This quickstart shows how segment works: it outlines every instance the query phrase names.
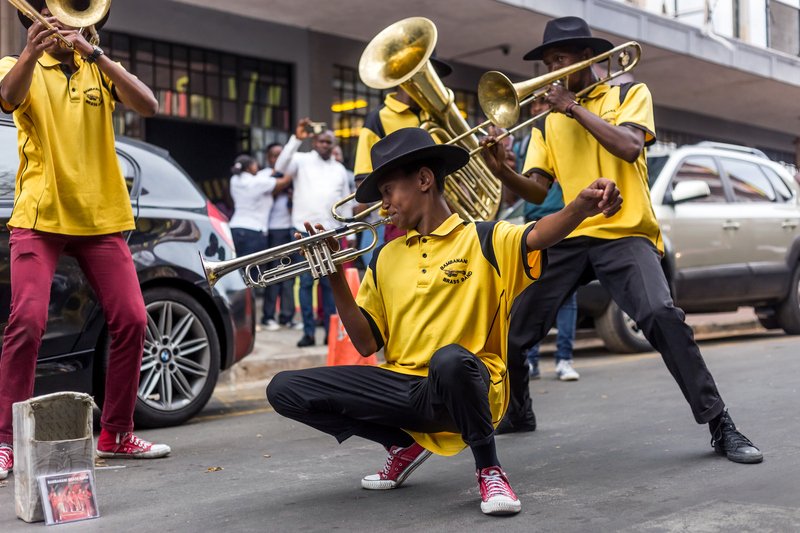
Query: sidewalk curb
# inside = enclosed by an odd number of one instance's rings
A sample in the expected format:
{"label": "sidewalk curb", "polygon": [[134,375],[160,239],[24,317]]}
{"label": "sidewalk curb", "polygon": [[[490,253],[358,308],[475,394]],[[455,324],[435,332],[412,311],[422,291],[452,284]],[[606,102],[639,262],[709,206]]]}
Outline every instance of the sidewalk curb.
{"label": "sidewalk curb", "polygon": [[[217,386],[234,387],[241,384],[269,379],[279,372],[287,370],[297,370],[315,367],[325,366],[327,361],[327,346],[315,346],[302,349],[294,349],[282,355],[269,357],[249,357],[220,374]],[[704,339],[725,334],[725,336],[763,333],[767,331],[756,319],[726,323],[708,323],[696,324],[692,326],[695,337]],[[550,344],[555,344],[555,334],[550,333],[543,342],[544,351],[548,350]],[[602,345],[601,341],[596,336],[580,335],[586,340],[591,339]]]}

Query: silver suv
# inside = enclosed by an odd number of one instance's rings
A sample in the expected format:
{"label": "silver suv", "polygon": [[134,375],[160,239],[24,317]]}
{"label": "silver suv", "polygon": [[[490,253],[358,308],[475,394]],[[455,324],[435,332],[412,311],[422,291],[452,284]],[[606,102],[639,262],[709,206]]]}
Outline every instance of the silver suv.
{"label": "silver suv", "polygon": [[[666,254],[662,262],[676,305],[687,312],[700,313],[736,311],[740,306],[754,306],[762,324],[768,328],[781,328],[790,334],[800,334],[800,211],[797,183],[782,165],[771,161],[760,150],[719,143],[704,142],[696,145],[649,151],[648,160],[651,200],[663,234]],[[578,290],[579,326],[584,327],[593,322],[606,347],[614,352],[631,353],[652,349],[634,322],[623,312],[596,281]]]}

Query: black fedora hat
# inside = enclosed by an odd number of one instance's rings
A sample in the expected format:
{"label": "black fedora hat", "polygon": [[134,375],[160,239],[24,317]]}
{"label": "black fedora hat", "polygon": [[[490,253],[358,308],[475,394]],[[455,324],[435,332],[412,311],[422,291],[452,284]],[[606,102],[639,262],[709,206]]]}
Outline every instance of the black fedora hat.
{"label": "black fedora hat", "polygon": [[429,59],[440,78],[444,78],[448,76],[452,73],[453,69],[451,65],[447,62],[443,60],[437,58],[437,54],[435,48],[432,54]]}
{"label": "black fedora hat", "polygon": [[545,49],[558,45],[575,46],[590,48],[598,55],[613,49],[613,44],[605,39],[593,37],[586,21],[578,17],[569,16],[555,19],[548,22],[544,32],[543,43],[526,54],[523,59],[530,61],[543,59],[542,55]]}
{"label": "black fedora hat", "polygon": [[[29,3],[37,13],[41,13],[41,10],[46,6],[46,0],[29,0]],[[18,9],[18,17],[23,26],[28,30],[33,23],[33,21],[20,11]],[[108,19],[110,14],[110,9],[103,18],[95,25],[95,29],[98,30],[104,26]]]}
{"label": "black fedora hat", "polygon": [[440,159],[444,165],[446,176],[464,167],[470,160],[469,152],[463,148],[451,145],[438,145],[427,131],[421,128],[402,128],[388,135],[373,146],[371,152],[371,159],[374,170],[365,178],[356,191],[356,200],[361,203],[368,203],[381,200],[382,196],[378,186],[381,178],[400,168],[416,162],[432,159]]}

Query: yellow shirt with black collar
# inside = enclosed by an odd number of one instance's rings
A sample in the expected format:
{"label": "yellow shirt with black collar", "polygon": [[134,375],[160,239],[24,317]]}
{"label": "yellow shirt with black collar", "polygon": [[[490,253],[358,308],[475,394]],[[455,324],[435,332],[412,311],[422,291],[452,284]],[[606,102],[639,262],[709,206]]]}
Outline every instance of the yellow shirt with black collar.
{"label": "yellow shirt with black collar", "polygon": [[[357,296],[357,302],[368,319],[378,346],[384,346],[386,363],[381,366],[394,372],[427,377],[429,361],[436,350],[450,344],[458,344],[475,354],[486,365],[492,380],[489,397],[494,426],[498,425],[506,410],[509,396],[506,373],[508,320],[515,298],[541,275],[546,265],[546,254],[539,251],[528,252],[525,240],[533,225],[517,226],[504,222],[467,223],[454,213],[430,235],[422,236],[415,230],[382,246],[375,252]],[[420,445],[440,455],[455,455],[466,447],[460,435],[451,433],[426,434],[407,431]]]}
{"label": "yellow shirt with black collar", "polygon": [[372,172],[371,149],[381,139],[399,129],[410,127],[418,127],[426,118],[421,111],[414,111],[407,105],[395,100],[396,93],[391,93],[386,96],[384,103],[377,109],[368,114],[360,131],[356,153],[354,168],[354,173],[357,179],[364,177]]}
{"label": "yellow shirt with black collar", "polygon": [[[114,84],[96,65],[87,63],[76,53],[75,58],[78,70],[73,73],[46,52],[35,66],[30,90],[24,101],[15,108],[0,98],[0,106],[5,113],[12,113],[18,130],[20,165],[17,175],[14,208],[8,227],[25,228],[66,235],[101,235],[134,229],[134,220],[129,196],[115,148],[112,113],[118,100]],[[5,57],[0,60],[0,83],[17,62],[17,58]]]}
{"label": "yellow shirt with black collar", "polygon": [[[663,241],[657,220],[651,203],[645,149],[634,163],[629,163],[611,154],[578,122],[562,114],[552,113],[547,117],[543,136],[534,128],[522,173],[537,172],[559,180],[563,191],[564,204],[568,204],[585,188],[598,178],[603,177],[614,181],[619,189],[624,201],[620,213],[609,219],[599,216],[586,219],[568,238],[583,236],[607,239],[635,236],[648,238],[663,253]],[[646,85],[638,83],[619,86],[600,85],[579,102],[585,109],[597,115],[610,124],[618,126],[626,125],[645,131],[645,146],[651,146],[656,141],[652,97]]]}

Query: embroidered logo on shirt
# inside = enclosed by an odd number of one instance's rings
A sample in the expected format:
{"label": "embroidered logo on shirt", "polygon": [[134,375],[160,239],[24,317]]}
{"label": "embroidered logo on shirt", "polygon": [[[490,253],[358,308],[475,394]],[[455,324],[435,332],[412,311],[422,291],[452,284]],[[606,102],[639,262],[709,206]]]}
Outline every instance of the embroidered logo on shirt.
{"label": "embroidered logo on shirt", "polygon": [[[444,263],[440,268],[444,275],[445,276],[441,279],[446,283],[454,285],[464,282],[472,276],[472,272],[467,269],[468,259],[451,259]],[[447,268],[452,266],[456,268]],[[463,269],[459,269],[458,267],[463,267]]]}
{"label": "embroidered logo on shirt", "polygon": [[91,88],[84,91],[85,99],[85,103],[92,106],[99,107],[102,105],[102,94],[99,88]]}

